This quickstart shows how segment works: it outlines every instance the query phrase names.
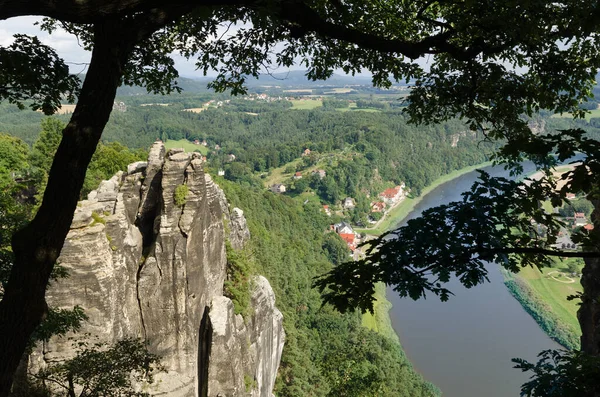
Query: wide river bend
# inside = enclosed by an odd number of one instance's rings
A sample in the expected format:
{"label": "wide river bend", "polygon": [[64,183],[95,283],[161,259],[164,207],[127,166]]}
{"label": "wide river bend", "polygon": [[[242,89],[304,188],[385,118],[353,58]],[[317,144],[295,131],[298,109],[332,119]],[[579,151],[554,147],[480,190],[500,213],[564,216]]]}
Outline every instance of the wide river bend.
{"label": "wide river bend", "polygon": [[[418,371],[442,390],[444,397],[519,397],[520,385],[526,381],[529,375],[513,368],[511,358],[520,357],[534,362],[539,351],[562,348],[549,338],[509,293],[503,283],[503,278],[495,264],[488,266],[490,282],[467,290],[454,280],[450,284],[450,290],[455,294],[446,302],[441,302],[436,296],[429,296],[426,300],[414,301],[408,298],[400,299],[391,289],[387,291],[387,297],[393,305],[390,314],[393,326],[408,357]],[[439,186],[424,197],[401,224],[420,215],[425,209],[461,199],[460,194],[469,189],[478,176],[477,172],[470,172]],[[509,176],[501,167],[486,167],[485,170],[494,176]],[[534,169],[526,166],[525,175]]]}

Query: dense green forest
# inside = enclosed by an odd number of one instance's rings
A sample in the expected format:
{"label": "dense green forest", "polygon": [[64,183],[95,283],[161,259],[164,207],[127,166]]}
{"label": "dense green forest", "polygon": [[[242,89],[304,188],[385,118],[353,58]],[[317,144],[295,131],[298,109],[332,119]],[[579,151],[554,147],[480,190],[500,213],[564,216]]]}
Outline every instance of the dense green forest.
{"label": "dense green forest", "polygon": [[[324,99],[322,107],[310,110],[291,110],[292,103],[279,97],[268,97],[262,100],[256,94],[243,98],[227,99],[221,96],[211,97],[207,94],[182,94],[168,97],[148,96],[121,97],[127,108],[114,111],[104,133],[104,142],[118,142],[132,149],[145,149],[157,139],[168,140],[207,140],[209,151],[207,155],[212,173],[224,168],[226,178],[246,186],[264,186],[273,170],[287,165],[287,171],[304,172],[303,180],[285,180],[289,194],[300,195],[305,192],[315,195],[322,204],[337,205],[346,197],[354,197],[357,208],[344,216],[356,223],[364,225],[369,211],[369,202],[384,189],[404,182],[414,195],[418,195],[424,187],[440,176],[461,168],[486,161],[494,148],[457,120],[440,125],[420,127],[408,124],[402,113],[387,102],[373,99],[351,102],[358,108],[365,106],[372,111],[348,111],[351,101],[346,99]],[[0,110],[0,131],[8,131],[31,145],[36,138],[41,115],[34,112],[19,112],[3,104]],[[316,177],[309,172],[317,166],[326,171],[326,178]],[[303,151],[308,148],[313,153],[298,163]],[[230,155],[235,155],[235,161],[229,161]],[[184,111],[192,108],[198,112]],[[65,114],[58,119],[67,119]]]}
{"label": "dense green forest", "polygon": [[284,326],[287,336],[275,393],[279,396],[398,396],[414,397],[439,395],[437,389],[417,374],[397,343],[361,326],[360,313],[341,314],[328,306],[323,306],[319,292],[311,287],[313,278],[329,270],[339,258],[331,239],[339,239],[334,233],[323,234],[330,222],[317,205],[304,205],[286,196],[273,194],[254,187],[245,187],[217,178],[217,183],[224,188],[230,204],[244,210],[252,236],[250,246],[258,271],[269,279],[277,298],[277,304],[284,316]]}

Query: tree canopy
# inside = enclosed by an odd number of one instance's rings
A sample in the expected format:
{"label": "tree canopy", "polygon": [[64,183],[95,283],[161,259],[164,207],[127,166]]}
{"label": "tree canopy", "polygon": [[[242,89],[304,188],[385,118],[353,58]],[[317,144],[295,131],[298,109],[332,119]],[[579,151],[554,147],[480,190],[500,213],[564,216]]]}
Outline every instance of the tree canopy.
{"label": "tree canopy", "polygon": [[[598,143],[578,130],[536,134],[528,126],[529,118],[539,110],[584,116],[580,104],[590,98],[600,60],[598,49],[599,11],[594,2],[568,1],[406,1],[366,2],[358,0],[202,0],[197,2],[152,0],[0,0],[0,19],[26,15],[40,15],[55,19],[45,21],[43,27],[49,31],[60,25],[93,52],[88,72],[80,90],[53,50],[36,42],[34,38],[16,37],[14,45],[0,49],[0,81],[5,82],[0,98],[24,105],[28,97],[32,106],[50,114],[62,96],[78,92],[78,105],[64,131],[51,168],[43,201],[33,221],[13,237],[14,263],[0,308],[0,387],[0,396],[5,396],[27,340],[43,316],[45,287],[68,231],[87,169],[109,116],[117,87],[121,84],[144,84],[150,91],[167,93],[177,89],[172,52],[196,58],[200,69],[218,71],[212,88],[242,93],[247,76],[256,76],[264,68],[303,64],[310,79],[328,78],[337,67],[350,74],[370,70],[375,85],[385,87],[393,80],[411,81],[407,112],[414,123],[432,123],[458,117],[490,139],[507,142],[495,157],[518,173],[521,161],[528,158],[547,173],[546,182],[529,186],[483,177],[482,182],[459,203],[430,213],[420,226],[445,229],[449,235],[427,249],[420,240],[404,249],[403,230],[395,232],[397,238],[378,242],[379,254],[358,264],[360,278],[350,266],[340,266],[321,282],[332,302],[343,308],[341,296],[366,309],[374,280],[398,286],[400,293],[418,297],[424,289],[449,296],[442,284],[453,274],[470,287],[485,280],[484,260],[496,260],[514,271],[520,258],[522,264],[543,263],[549,241],[529,236],[526,217],[555,226],[555,221],[536,208],[534,201],[548,194],[555,203],[565,199],[566,189],[556,193],[549,168],[580,150],[588,157],[566,176],[568,190],[584,193],[597,208]],[[583,351],[596,356],[600,353],[600,283],[597,245],[600,223],[582,242],[586,259],[582,282],[585,291],[580,316]],[[426,263],[418,258],[432,258],[441,241],[448,248],[447,262]],[[393,259],[395,255],[417,261],[411,264]],[[220,34],[219,26],[231,27],[231,34]],[[434,283],[420,276],[433,271]],[[495,204],[505,205],[501,214]],[[521,195],[531,195],[528,203]],[[503,226],[495,230],[492,222]]]}

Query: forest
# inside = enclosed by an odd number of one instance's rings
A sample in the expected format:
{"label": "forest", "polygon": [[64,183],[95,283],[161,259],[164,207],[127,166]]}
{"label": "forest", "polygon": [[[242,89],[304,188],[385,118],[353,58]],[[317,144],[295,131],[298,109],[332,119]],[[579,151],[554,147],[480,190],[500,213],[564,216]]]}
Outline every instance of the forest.
{"label": "forest", "polygon": [[[100,144],[89,167],[81,197],[130,163],[145,159],[147,143],[154,140],[153,134],[160,130],[163,139],[206,139],[213,145],[219,142],[223,153],[237,153],[239,161],[224,165],[220,151],[209,153],[210,168],[242,166],[247,177],[216,178],[232,205],[242,208],[247,216],[252,238],[249,250],[252,264],[246,272],[264,274],[271,282],[283,313],[287,339],[276,389],[277,394],[283,396],[437,396],[440,391],[416,373],[398,343],[361,326],[361,316],[359,312],[342,314],[323,304],[319,292],[312,288],[313,279],[349,258],[347,245],[334,233],[324,233],[331,221],[314,202],[306,205],[290,196],[273,194],[262,187],[260,175],[270,169],[257,170],[255,165],[258,157],[281,149],[289,154],[289,158],[278,157],[276,165],[296,159],[307,144],[324,154],[350,148],[356,155],[331,170],[329,179],[359,186],[373,176],[366,171],[381,164],[383,174],[395,181],[393,169],[407,160],[386,167],[384,163],[400,153],[410,154],[412,150],[399,143],[405,138],[425,149],[417,151],[424,155],[429,141],[444,143],[449,126],[421,134],[408,128],[399,114],[395,114],[396,122],[386,122],[387,117],[371,114],[367,118],[326,111],[290,111],[276,104],[267,115],[247,119],[244,112],[227,112],[220,109],[193,114],[160,106],[137,107],[130,106],[126,112],[113,112],[106,140]],[[62,117],[44,118],[33,112],[6,112],[3,117],[5,133],[0,136],[2,199],[2,224],[10,227],[2,229],[0,282],[5,283],[10,270],[10,235],[34,215],[44,189],[53,156],[57,149],[63,126]],[[75,310],[49,329],[51,334],[62,328],[73,330],[77,326],[70,319],[84,320],[85,315]],[[432,174],[443,173],[448,165],[433,163]],[[130,148],[119,142],[126,137]],[[481,157],[473,154],[473,161],[480,161]],[[331,136],[319,129],[329,129]],[[13,129],[5,126],[14,121]]]}
{"label": "forest", "polygon": [[[289,178],[279,181],[288,185],[288,193],[306,199],[304,192],[314,193],[320,203],[339,207],[340,201],[351,196],[357,204],[356,209],[343,215],[357,224],[365,224],[370,211],[369,202],[386,188],[405,183],[413,195],[419,195],[422,189],[440,176],[461,168],[487,161],[495,146],[484,141],[482,136],[472,132],[460,121],[450,121],[442,125],[416,127],[407,123],[406,118],[399,109],[390,108],[388,100],[361,100],[371,106],[386,108],[372,112],[360,111],[340,112],[338,107],[326,106],[333,101],[348,106],[349,99],[325,99],[323,107],[310,110],[292,110],[290,100],[258,101],[239,98],[228,100],[220,96],[212,97],[214,103],[223,102],[222,106],[201,107],[211,99],[208,94],[183,94],[179,96],[133,96],[116,98],[127,106],[125,111],[114,110],[103,135],[103,142],[118,142],[133,150],[146,149],[157,139],[165,141],[207,141],[209,166],[214,175],[220,169],[224,169],[226,178],[246,186],[264,186],[274,169],[282,167],[287,171],[302,172],[305,178],[296,181]],[[0,131],[8,131],[31,145],[35,141],[42,115],[34,112],[19,112],[9,105],[0,105]],[[326,171],[326,177],[320,178],[310,173],[317,167]],[[299,161],[304,149],[309,149],[313,154]],[[66,121],[69,115],[58,115],[59,120]],[[183,109],[204,109],[197,113]],[[236,161],[227,160],[233,154]]]}
{"label": "forest", "polygon": [[[136,96],[118,98],[126,104],[126,111],[114,111],[87,173],[82,198],[100,182],[132,162],[145,159],[147,148],[156,139],[167,141],[207,141],[208,171],[215,176],[220,168],[225,170],[225,176],[216,178],[232,205],[242,208],[247,216],[252,237],[249,249],[252,265],[244,271],[263,274],[271,281],[283,314],[287,340],[276,388],[277,396],[436,396],[440,391],[416,373],[398,343],[361,326],[361,315],[356,312],[342,314],[325,305],[318,291],[312,288],[313,279],[348,259],[347,245],[334,233],[323,233],[334,220],[325,215],[320,204],[337,205],[345,196],[356,198],[357,208],[343,217],[361,223],[369,210],[369,199],[385,188],[405,182],[415,196],[434,179],[451,171],[488,160],[495,147],[457,121],[425,127],[410,125],[399,110],[386,106],[375,112],[340,112],[340,103],[348,103],[345,99],[330,99],[331,104],[313,110],[292,110],[289,102],[284,100],[262,103],[240,99],[231,100],[219,107],[209,107],[198,113],[182,111],[189,107],[201,107],[212,98],[206,95],[188,95],[178,99]],[[12,227],[3,231],[2,256],[10,257],[9,234],[35,213],[67,115],[46,118],[35,112],[19,111],[3,103],[0,110],[0,151],[3,155],[0,172],[3,189],[3,223]],[[289,194],[277,195],[266,190],[265,181],[276,168],[305,173],[317,165],[326,171],[326,177],[309,176],[298,181],[290,180]],[[558,126],[574,122],[545,116],[536,121]],[[0,281],[5,282],[9,269],[5,265],[0,271]],[[312,192],[317,200],[304,201],[305,192]],[[311,156],[300,156],[305,149],[310,149]],[[596,119],[577,122],[595,125]],[[140,106],[158,102],[170,105]],[[235,161],[227,160],[232,153]]]}

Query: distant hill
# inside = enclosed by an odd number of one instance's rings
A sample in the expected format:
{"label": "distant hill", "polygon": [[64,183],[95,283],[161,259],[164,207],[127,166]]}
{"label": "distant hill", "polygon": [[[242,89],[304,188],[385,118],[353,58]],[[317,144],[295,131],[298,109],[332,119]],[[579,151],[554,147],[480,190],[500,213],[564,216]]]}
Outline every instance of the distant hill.
{"label": "distant hill", "polygon": [[[209,77],[194,79],[183,77],[177,78],[178,86],[182,88],[183,92],[190,93],[207,92],[208,90],[206,87],[208,83],[213,79]],[[117,91],[117,96],[124,96],[145,95],[149,94],[145,88],[138,86],[120,86]]]}
{"label": "distant hill", "polygon": [[350,76],[335,74],[330,78],[326,80],[311,81],[306,76],[307,70],[297,70],[286,72],[260,75],[258,80],[251,78],[248,79],[248,86],[261,85],[276,85],[280,86],[309,87],[332,86],[355,85],[371,85],[371,78],[364,76]]}
{"label": "distant hill", "polygon": [[[350,76],[338,74],[333,74],[332,77],[326,80],[310,81],[306,76],[307,70],[293,70],[293,71],[269,74],[261,74],[258,79],[249,76],[246,83],[249,88],[253,88],[267,86],[278,86],[284,88],[290,87],[301,88],[336,87],[341,87],[355,85],[372,86],[371,77],[365,76]],[[188,77],[178,77],[178,85],[182,88],[184,93],[198,93],[209,92],[206,87],[209,82],[213,80],[213,77],[200,77],[192,78]],[[121,86],[117,92],[117,96],[127,96],[146,95],[147,91],[143,88],[138,86]]]}

